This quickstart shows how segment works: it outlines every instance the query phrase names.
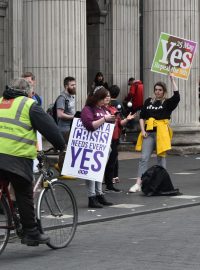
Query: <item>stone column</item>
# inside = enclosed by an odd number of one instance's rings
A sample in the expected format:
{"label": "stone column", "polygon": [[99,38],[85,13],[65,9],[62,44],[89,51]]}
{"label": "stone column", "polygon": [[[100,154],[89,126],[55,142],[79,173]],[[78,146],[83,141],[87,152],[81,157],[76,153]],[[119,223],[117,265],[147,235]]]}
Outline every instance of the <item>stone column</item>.
{"label": "stone column", "polygon": [[107,15],[107,11],[99,7],[95,9],[94,6],[90,6],[88,3],[87,12],[87,54],[88,76],[88,90],[90,90],[91,85],[94,80],[96,73],[100,71],[104,74],[106,82],[108,79],[104,69],[105,65],[105,53],[104,55],[105,50],[104,46],[105,34],[104,36],[105,30],[105,20]]}
{"label": "stone column", "polygon": [[5,41],[4,39],[5,45],[5,53],[4,57],[5,61],[5,83],[9,83],[11,79],[12,79],[21,75],[22,69],[22,14],[23,0],[17,0],[13,1],[9,0],[8,1],[4,1],[6,6],[7,2],[8,3],[7,12],[5,19],[4,18],[5,28]]}
{"label": "stone column", "polygon": [[[146,97],[151,96],[153,92],[153,86],[156,81],[161,80],[166,82],[170,90],[171,86],[169,80],[165,75],[154,73],[150,71],[159,38],[161,32],[164,32],[198,42],[199,40],[199,5],[198,0],[185,1],[163,0],[143,0],[144,7],[143,14],[144,20],[143,42],[144,46],[143,48],[144,70],[144,84]],[[172,125],[176,133],[174,137],[174,144],[189,144],[191,143],[196,144],[200,143],[199,136],[200,127],[199,122],[198,84],[199,78],[199,53],[196,53],[188,81],[176,79],[180,90],[181,100],[177,109],[172,113]],[[173,91],[169,91],[169,95],[171,95]]]}
{"label": "stone column", "polygon": [[108,8],[109,16],[106,17],[107,20],[105,30],[105,46],[106,50],[105,53],[106,57],[105,66],[105,72],[113,83],[119,85],[121,89],[121,97],[123,98],[127,93],[127,82],[129,77],[134,77],[138,79],[140,78],[140,59],[139,36],[139,0],[116,0],[114,1],[110,1]]}
{"label": "stone column", "polygon": [[6,0],[6,2],[1,0],[0,1],[0,95],[1,97],[4,89],[6,78],[7,73],[5,69],[5,49],[7,44],[5,42],[5,34],[6,32],[5,25],[4,21],[5,22],[6,11],[8,4]]}
{"label": "stone column", "polygon": [[86,0],[69,0],[65,1],[55,0],[36,0],[32,1],[28,0],[24,0],[24,4],[23,9],[24,13],[23,30],[23,67],[24,71],[32,71],[36,76],[38,91],[45,101],[45,107],[54,101],[59,94],[61,89],[63,89],[63,79],[67,76],[72,76],[76,78],[77,84],[77,109],[81,108],[85,102],[87,91],[87,68],[86,45]]}

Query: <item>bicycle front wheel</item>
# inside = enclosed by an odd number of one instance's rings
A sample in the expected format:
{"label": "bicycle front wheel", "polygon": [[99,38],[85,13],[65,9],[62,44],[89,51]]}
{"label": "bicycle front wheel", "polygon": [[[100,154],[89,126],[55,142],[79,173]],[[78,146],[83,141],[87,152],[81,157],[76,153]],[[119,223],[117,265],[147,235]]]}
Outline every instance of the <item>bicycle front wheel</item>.
{"label": "bicycle front wheel", "polygon": [[48,246],[54,249],[64,248],[70,243],[74,236],[76,230],[78,219],[78,211],[76,201],[74,196],[70,188],[65,184],[57,180],[53,180],[42,192],[38,200],[38,208],[37,213],[38,217],[41,227],[42,231],[49,235],[50,239]]}
{"label": "bicycle front wheel", "polygon": [[11,219],[10,215],[10,211],[7,203],[3,194],[0,200],[0,254],[2,253],[6,246],[10,235]]}

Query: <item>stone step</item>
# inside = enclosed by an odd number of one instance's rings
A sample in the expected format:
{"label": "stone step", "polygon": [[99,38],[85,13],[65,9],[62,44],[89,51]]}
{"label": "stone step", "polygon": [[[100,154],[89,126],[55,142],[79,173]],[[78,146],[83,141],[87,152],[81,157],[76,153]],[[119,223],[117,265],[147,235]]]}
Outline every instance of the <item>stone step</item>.
{"label": "stone step", "polygon": [[[175,140],[173,140],[172,143],[172,150],[171,150],[167,153],[174,155],[180,155],[199,154],[200,152],[200,139],[198,143],[198,140],[191,141],[187,143],[186,141],[182,140],[178,142]],[[135,146],[139,132],[139,130],[127,130],[125,136],[123,133],[120,140],[119,149],[119,151],[124,152],[135,152]],[[43,140],[43,149],[49,149],[51,146],[51,144],[45,140]],[[56,157],[57,156],[55,156],[54,161]],[[54,153],[51,154],[54,155]]]}

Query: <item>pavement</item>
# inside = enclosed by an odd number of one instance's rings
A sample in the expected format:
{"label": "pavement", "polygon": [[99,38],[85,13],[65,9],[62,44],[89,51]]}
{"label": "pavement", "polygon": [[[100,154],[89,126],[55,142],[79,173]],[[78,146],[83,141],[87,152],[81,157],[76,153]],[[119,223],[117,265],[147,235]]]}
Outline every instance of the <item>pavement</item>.
{"label": "pavement", "polygon": [[[200,155],[182,155],[184,156],[170,155],[167,158],[167,168],[175,188],[179,188],[182,195],[176,196],[160,196],[148,197],[144,196],[142,192],[134,193],[129,193],[128,190],[135,182],[137,174],[138,163],[140,154],[136,152],[119,152],[119,173],[120,183],[114,185],[123,191],[119,193],[106,193],[105,195],[107,200],[113,202],[114,206],[104,207],[101,209],[92,209],[87,207],[88,201],[85,183],[85,180],[81,179],[69,180],[64,180],[72,190],[77,200],[79,216],[79,225],[89,224],[128,217],[172,210],[181,208],[185,208],[200,205]],[[149,165],[150,166],[156,163],[155,156],[152,156]],[[103,190],[105,189],[105,185],[103,185]]]}

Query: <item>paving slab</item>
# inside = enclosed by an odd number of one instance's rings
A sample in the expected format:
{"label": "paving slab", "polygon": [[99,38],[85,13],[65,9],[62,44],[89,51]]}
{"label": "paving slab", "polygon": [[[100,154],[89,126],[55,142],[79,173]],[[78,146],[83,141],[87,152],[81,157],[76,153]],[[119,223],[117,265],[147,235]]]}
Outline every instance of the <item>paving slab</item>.
{"label": "paving slab", "polygon": [[[85,181],[81,179],[69,180],[65,180],[74,193],[78,204],[79,216],[79,224],[83,224],[106,221],[107,220],[117,219],[130,216],[148,214],[163,211],[169,211],[169,210],[200,205],[200,155],[172,156],[168,156],[167,163],[168,170],[175,188],[178,188],[183,195],[175,196],[158,196],[148,197],[144,196],[142,192],[136,193],[129,193],[128,191],[131,185],[133,185],[137,176],[137,172],[139,157],[139,153],[120,153],[119,170],[120,183],[115,186],[123,191],[119,193],[106,193],[105,195],[108,200],[114,203],[114,205],[109,207],[105,207],[101,209],[91,209],[87,207],[88,202]],[[153,165],[156,161],[154,157],[152,157],[149,166]],[[103,187],[105,189],[104,184]]]}

